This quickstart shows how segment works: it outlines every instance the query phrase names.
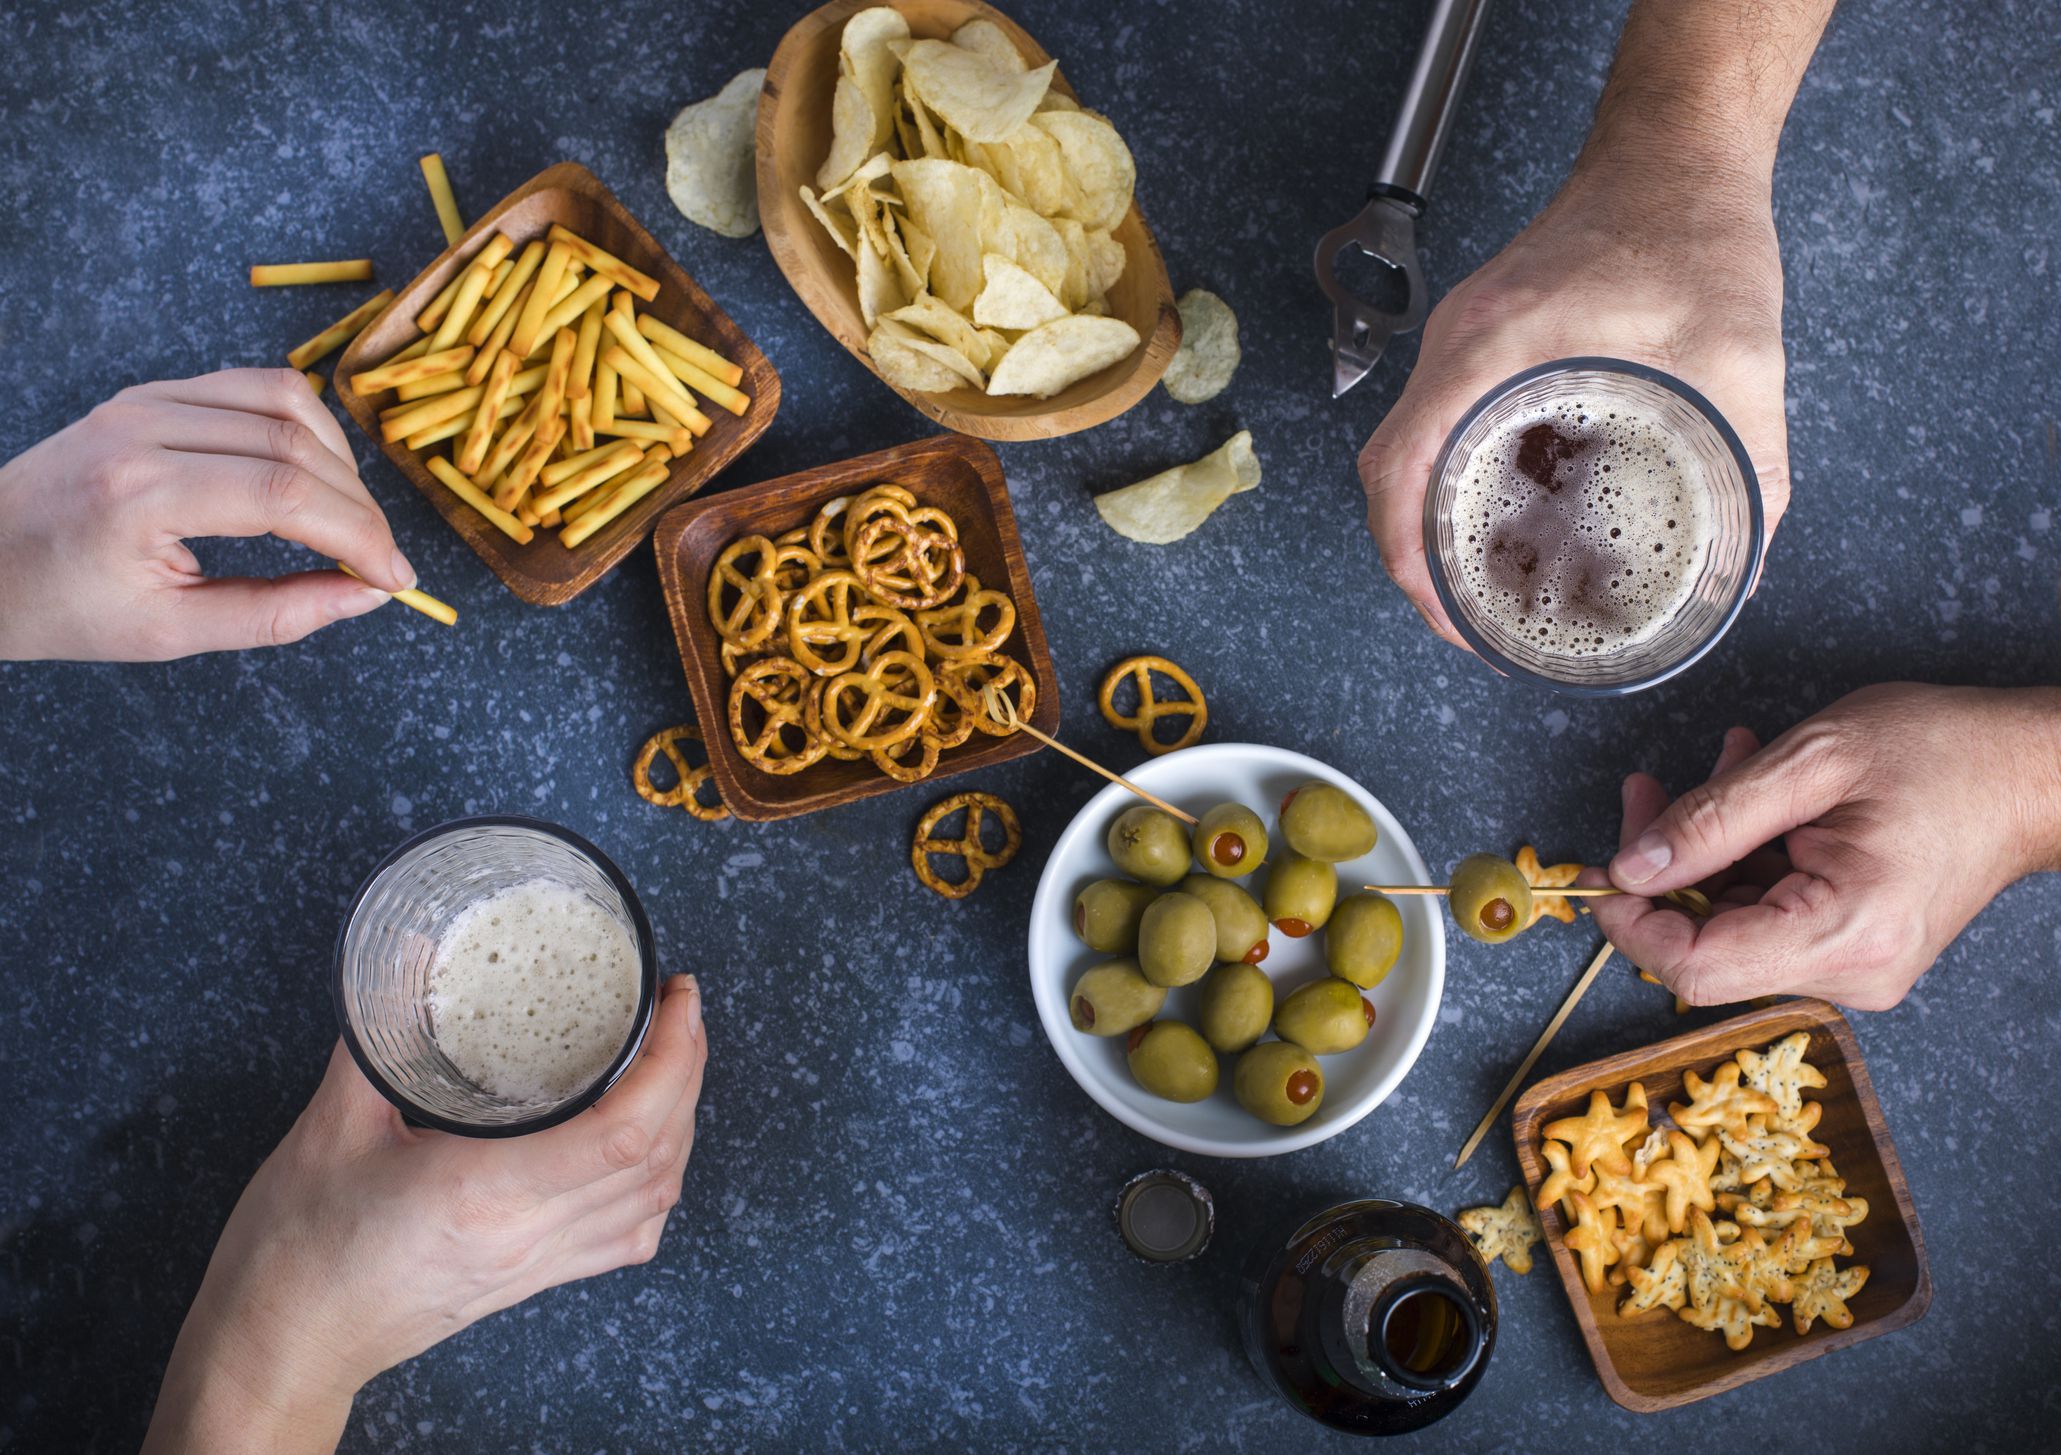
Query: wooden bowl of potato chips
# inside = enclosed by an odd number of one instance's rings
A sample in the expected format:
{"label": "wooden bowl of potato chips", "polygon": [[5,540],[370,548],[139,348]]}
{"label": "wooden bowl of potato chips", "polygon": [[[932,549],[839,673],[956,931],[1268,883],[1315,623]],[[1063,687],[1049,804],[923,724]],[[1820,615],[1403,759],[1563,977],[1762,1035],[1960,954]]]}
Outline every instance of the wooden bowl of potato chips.
{"label": "wooden bowl of potato chips", "polygon": [[1131,192],[1136,172],[1128,149],[1110,120],[1082,107],[1050,57],[1019,26],[979,0],[907,0],[891,7],[836,0],[803,18],[782,39],[766,75],[757,121],[758,194],[766,238],[779,266],[807,306],[842,344],[921,412],[957,432],[995,440],[1045,439],[1101,424],[1136,403],[1160,380],[1180,341],[1180,319],[1163,259]]}

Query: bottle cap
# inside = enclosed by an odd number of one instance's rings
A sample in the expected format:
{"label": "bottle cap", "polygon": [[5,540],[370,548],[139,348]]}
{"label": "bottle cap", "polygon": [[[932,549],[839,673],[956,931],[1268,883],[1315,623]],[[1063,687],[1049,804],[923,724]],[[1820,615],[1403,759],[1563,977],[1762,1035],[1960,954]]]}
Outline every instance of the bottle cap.
{"label": "bottle cap", "polygon": [[1205,1249],[1214,1231],[1214,1204],[1209,1191],[1191,1177],[1171,1169],[1158,1169],[1135,1176],[1121,1190],[1114,1210],[1119,1231],[1129,1249],[1142,1260],[1158,1263],[1171,1263],[1193,1258]]}

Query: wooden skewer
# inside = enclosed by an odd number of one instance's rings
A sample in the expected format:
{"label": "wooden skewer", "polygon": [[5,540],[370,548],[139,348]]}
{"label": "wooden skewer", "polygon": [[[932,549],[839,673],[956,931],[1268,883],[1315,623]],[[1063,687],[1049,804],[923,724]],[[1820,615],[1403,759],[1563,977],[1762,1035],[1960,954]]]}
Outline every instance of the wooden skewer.
{"label": "wooden skewer", "polygon": [[1606,941],[1582,974],[1532,1047],[1460,1150],[1452,1166],[1456,1171],[1465,1164],[1511,1099],[1544,1050],[1549,1045],[1604,965],[1614,952],[1614,946]]}
{"label": "wooden skewer", "polygon": [[[1622,895],[1631,892],[1612,886],[1581,887],[1577,886],[1555,887],[1533,886],[1534,897],[1584,898]],[[1708,917],[1711,912],[1710,900],[1698,890],[1685,888],[1666,892],[1662,897],[1678,907],[1701,917]],[[1390,896],[1418,896],[1445,895],[1450,892],[1450,885],[1363,885],[1362,889]]]}
{"label": "wooden skewer", "polygon": [[992,685],[983,689],[983,702],[990,717],[1012,729],[1029,735],[1192,827],[1198,822],[1196,817],[1158,797],[1134,782],[1112,771],[1022,720],[1013,701]]}

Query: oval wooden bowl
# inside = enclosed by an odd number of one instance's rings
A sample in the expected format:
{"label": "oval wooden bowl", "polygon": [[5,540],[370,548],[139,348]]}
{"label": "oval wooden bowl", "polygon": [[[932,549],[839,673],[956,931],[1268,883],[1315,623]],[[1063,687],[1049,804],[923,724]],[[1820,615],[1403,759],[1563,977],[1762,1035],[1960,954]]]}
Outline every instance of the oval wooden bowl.
{"label": "oval wooden bowl", "polygon": [[[853,265],[801,203],[798,188],[812,184],[831,141],[831,113],[843,23],[874,0],[832,0],[794,25],[783,38],[767,72],[757,118],[757,183],[762,224],[769,247],[786,278],[821,323],[870,370]],[[1109,312],[1134,326],[1144,343],[1127,357],[1051,398],[992,397],[969,387],[935,394],[896,390],[918,410],[955,432],[1004,441],[1057,437],[1104,423],[1136,403],[1160,380],[1180,341],[1180,319],[1164,261],[1136,201],[1113,235],[1126,251],[1127,268],[1108,296]],[[986,18],[1003,28],[1032,67],[1051,59],[1037,42],[1005,15],[978,0],[903,0],[896,5],[917,38],[944,39],[971,19]],[[1069,98],[1074,95],[1061,70],[1051,84]]]}

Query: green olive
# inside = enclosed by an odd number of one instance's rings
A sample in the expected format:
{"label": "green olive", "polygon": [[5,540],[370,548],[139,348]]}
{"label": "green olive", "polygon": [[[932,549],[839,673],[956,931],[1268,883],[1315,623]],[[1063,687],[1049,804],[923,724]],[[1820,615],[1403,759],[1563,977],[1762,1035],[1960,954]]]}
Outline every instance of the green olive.
{"label": "green olive", "polygon": [[1233,1091],[1238,1102],[1249,1114],[1276,1126],[1294,1126],[1307,1119],[1321,1106],[1324,1090],[1324,1077],[1316,1060],[1302,1047],[1283,1041],[1268,1041],[1253,1046],[1241,1055],[1234,1070]]}
{"label": "green olive", "polygon": [[1163,810],[1140,804],[1124,811],[1112,824],[1107,837],[1108,852],[1120,871],[1148,884],[1163,887],[1175,883],[1190,871],[1190,849],[1188,836],[1181,822]]}
{"label": "green olive", "polygon": [[1374,1007],[1362,997],[1357,986],[1333,976],[1301,986],[1284,1000],[1275,1015],[1274,1030],[1282,1040],[1293,1042],[1315,1055],[1328,1055],[1350,1050],[1364,1041],[1375,1019]]}
{"label": "green olive", "polygon": [[1254,1044],[1267,1029],[1273,1015],[1274,997],[1271,980],[1260,970],[1242,963],[1223,963],[1211,971],[1200,986],[1198,1017],[1201,1033],[1215,1050],[1228,1054],[1240,1052]]}
{"label": "green olive", "polygon": [[1139,924],[1139,963],[1146,978],[1159,987],[1183,986],[1197,980],[1214,964],[1217,935],[1215,920],[1207,905],[1193,896],[1173,890],[1159,896],[1146,909]]}
{"label": "green olive", "polygon": [[1216,960],[1254,964],[1264,960],[1269,951],[1267,919],[1258,902],[1241,886],[1205,875],[1191,875],[1178,885],[1180,891],[1202,900],[1214,916],[1217,932]]}
{"label": "green olive", "polygon": [[1337,897],[1337,877],[1331,865],[1292,852],[1280,856],[1270,868],[1263,896],[1264,913],[1271,923],[1292,938],[1300,938],[1327,924]]}
{"label": "green olive", "polygon": [[1165,1003],[1166,991],[1144,979],[1135,960],[1125,959],[1099,964],[1080,975],[1069,998],[1069,1013],[1075,1029],[1098,1036],[1117,1036],[1151,1020]]}
{"label": "green olive", "polygon": [[1378,830],[1369,812],[1347,792],[1329,783],[1312,781],[1291,792],[1283,801],[1279,816],[1279,827],[1290,848],[1305,857],[1331,863],[1343,862],[1370,853],[1378,839]]}
{"label": "green olive", "polygon": [[1402,947],[1403,926],[1399,908],[1384,895],[1354,894],[1340,900],[1325,931],[1325,955],[1327,966],[1334,975],[1365,989],[1378,985],[1395,965]]}
{"label": "green olive", "polygon": [[1176,1021],[1154,1021],[1133,1029],[1127,1043],[1127,1061],[1133,1076],[1146,1092],[1175,1102],[1196,1102],[1211,1096],[1217,1085],[1219,1072],[1216,1056],[1202,1036],[1186,1024]]}
{"label": "green olive", "polygon": [[1457,925],[1472,938],[1491,945],[1507,942],[1523,930],[1531,918],[1532,896],[1529,884],[1513,863],[1490,854],[1471,854],[1457,864],[1451,874],[1448,906]]}
{"label": "green olive", "polygon": [[1265,859],[1268,848],[1268,836],[1258,815],[1239,804],[1225,803],[1208,810],[1198,821],[1191,835],[1193,854],[1210,875],[1222,878],[1238,878],[1259,867]]}
{"label": "green olive", "polygon": [[1078,895],[1072,912],[1075,934],[1090,948],[1107,954],[1129,954],[1136,949],[1139,922],[1146,907],[1156,895],[1154,887],[1127,880],[1107,879],[1093,882]]}

